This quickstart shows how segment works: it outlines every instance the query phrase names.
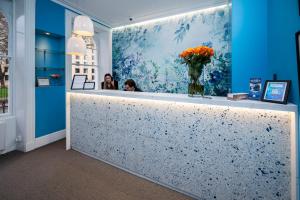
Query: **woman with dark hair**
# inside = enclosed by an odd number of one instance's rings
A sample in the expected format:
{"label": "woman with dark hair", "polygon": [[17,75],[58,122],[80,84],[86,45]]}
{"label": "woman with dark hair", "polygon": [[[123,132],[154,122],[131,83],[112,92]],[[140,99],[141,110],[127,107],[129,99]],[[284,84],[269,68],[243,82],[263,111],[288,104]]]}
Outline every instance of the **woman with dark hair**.
{"label": "woman with dark hair", "polygon": [[124,85],[124,89],[125,91],[129,91],[142,92],[142,90],[137,87],[135,81],[131,79],[129,79],[125,81]]}
{"label": "woman with dark hair", "polygon": [[104,82],[101,83],[101,87],[102,89],[111,90],[118,90],[118,82],[113,80],[113,78],[111,74],[108,73],[104,75]]}

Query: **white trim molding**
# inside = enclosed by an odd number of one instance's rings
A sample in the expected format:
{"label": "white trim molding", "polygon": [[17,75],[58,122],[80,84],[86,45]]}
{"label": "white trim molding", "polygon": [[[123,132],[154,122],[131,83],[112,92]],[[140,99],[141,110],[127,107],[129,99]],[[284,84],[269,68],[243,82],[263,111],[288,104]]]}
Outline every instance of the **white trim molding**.
{"label": "white trim molding", "polygon": [[294,112],[292,112],[290,113],[291,123],[290,125],[291,129],[290,137],[291,147],[291,199],[294,200],[298,199],[297,196],[299,195],[298,192],[299,183],[298,182],[299,177],[298,174],[298,162],[297,164],[298,156],[298,143],[297,145],[298,137],[298,111]]}
{"label": "white trim molding", "polygon": [[15,113],[17,121],[17,135],[23,140],[17,144],[18,150],[24,151],[28,148],[26,144],[35,141],[35,4],[36,0],[17,0],[14,7],[15,25],[15,43],[14,50],[15,54],[14,87],[13,94],[14,100],[14,104]]}
{"label": "white trim molding", "polygon": [[27,143],[26,146],[26,152],[31,151],[33,150],[41,147],[52,143],[65,138],[66,136],[66,130],[62,130],[57,132],[56,132],[37,138],[36,138],[34,142]]}
{"label": "white trim molding", "polygon": [[34,0],[30,1],[26,1],[25,6],[25,18],[29,19],[25,21],[25,66],[26,64],[28,70],[26,74],[27,78],[26,85],[27,98],[27,102],[29,102],[27,105],[27,113],[26,115],[28,120],[27,125],[27,134],[26,139],[27,141],[34,140],[35,138],[35,12],[36,2],[37,1]]}

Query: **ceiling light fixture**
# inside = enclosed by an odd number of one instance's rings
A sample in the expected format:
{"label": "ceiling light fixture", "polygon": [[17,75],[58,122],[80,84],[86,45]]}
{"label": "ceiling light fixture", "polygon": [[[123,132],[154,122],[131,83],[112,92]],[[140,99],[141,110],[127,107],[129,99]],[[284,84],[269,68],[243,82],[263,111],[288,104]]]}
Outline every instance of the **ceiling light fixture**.
{"label": "ceiling light fixture", "polygon": [[70,55],[81,56],[86,54],[86,45],[84,41],[81,37],[72,36],[72,37],[68,39],[67,46],[67,54]]}
{"label": "ceiling light fixture", "polygon": [[94,34],[94,28],[92,20],[87,16],[80,15],[75,17],[73,28],[73,32],[78,35],[92,37]]}
{"label": "ceiling light fixture", "polygon": [[[173,15],[165,17],[158,18],[150,20],[148,20],[136,23],[126,25],[113,28],[111,29],[114,31],[121,30],[125,28],[135,27],[136,26],[140,26],[148,24],[155,23],[168,20],[174,19],[186,16],[191,16],[197,13],[207,12],[222,8],[231,7],[231,3],[227,4],[225,4],[217,6],[206,8],[194,11],[183,13],[175,15]],[[128,20],[131,22],[132,22],[130,19]]]}

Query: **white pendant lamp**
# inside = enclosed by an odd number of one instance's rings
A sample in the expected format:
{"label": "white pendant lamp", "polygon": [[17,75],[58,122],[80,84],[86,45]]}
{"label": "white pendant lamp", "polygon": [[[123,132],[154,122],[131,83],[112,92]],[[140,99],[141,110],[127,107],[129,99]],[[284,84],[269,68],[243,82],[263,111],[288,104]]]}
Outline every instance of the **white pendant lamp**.
{"label": "white pendant lamp", "polygon": [[67,48],[67,54],[70,55],[81,56],[86,54],[86,45],[84,41],[81,37],[77,37],[73,36],[72,37],[68,39]]}
{"label": "white pendant lamp", "polygon": [[92,20],[87,16],[79,15],[80,16],[76,16],[74,20],[73,32],[78,35],[92,37],[94,34],[94,28]]}

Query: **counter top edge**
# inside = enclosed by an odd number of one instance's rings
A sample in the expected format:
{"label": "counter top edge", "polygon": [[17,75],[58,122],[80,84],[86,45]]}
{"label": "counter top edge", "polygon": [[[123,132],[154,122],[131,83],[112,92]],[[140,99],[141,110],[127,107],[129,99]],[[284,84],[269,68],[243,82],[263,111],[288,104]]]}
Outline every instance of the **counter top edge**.
{"label": "counter top edge", "polygon": [[77,94],[96,95],[113,97],[130,98],[137,99],[152,100],[167,101],[185,103],[200,104],[207,105],[222,106],[231,107],[244,108],[255,109],[272,110],[277,111],[294,112],[298,112],[298,106],[295,104],[289,103],[285,105],[283,104],[270,103],[266,102],[251,100],[247,100],[233,101],[229,100],[225,97],[218,97],[214,96],[206,98],[198,98],[188,97],[187,94],[182,94],[160,93],[136,92],[115,91],[111,90],[74,90],[70,91],[67,91],[67,94]]}

